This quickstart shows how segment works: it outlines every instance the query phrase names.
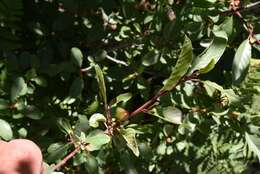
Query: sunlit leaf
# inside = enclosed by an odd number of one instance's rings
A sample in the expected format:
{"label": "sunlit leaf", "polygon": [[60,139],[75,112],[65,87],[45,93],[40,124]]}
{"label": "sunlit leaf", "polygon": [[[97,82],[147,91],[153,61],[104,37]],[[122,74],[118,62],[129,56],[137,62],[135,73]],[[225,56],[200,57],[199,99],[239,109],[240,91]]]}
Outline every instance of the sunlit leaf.
{"label": "sunlit leaf", "polygon": [[97,113],[96,113],[92,115],[89,120],[89,125],[92,127],[97,128],[99,126],[99,122],[106,122],[106,118],[103,114]]}
{"label": "sunlit leaf", "polygon": [[259,162],[260,160],[260,139],[257,135],[253,135],[246,133],[245,134],[246,141],[250,150],[256,154],[254,155],[257,155]]}
{"label": "sunlit leaf", "polygon": [[200,55],[195,58],[192,64],[192,69],[191,67],[190,73],[196,71],[196,70],[200,70],[205,68],[208,67],[207,71],[210,71],[214,66],[211,65],[209,70],[208,64],[212,63],[212,59],[216,60],[213,62],[217,63],[224,52],[226,48],[227,44],[227,34],[223,31],[215,31],[214,33],[213,31],[214,37],[214,38],[212,42],[209,47],[204,50]]}
{"label": "sunlit leaf", "polygon": [[85,143],[88,143],[87,147],[86,147],[88,151],[93,151],[98,150],[104,145],[110,142],[111,138],[111,137],[104,133],[104,132],[100,130],[97,130],[90,132],[88,136],[87,136],[85,141],[87,142]]}
{"label": "sunlit leaf", "polygon": [[11,88],[11,99],[12,101],[16,100],[19,96],[25,95],[27,91],[27,84],[26,84],[24,79],[22,78],[24,77],[17,77],[16,79],[15,77],[13,84]]}
{"label": "sunlit leaf", "polygon": [[101,96],[105,105],[106,106],[107,106],[107,102],[106,89],[105,82],[102,70],[101,69],[99,66],[99,65],[96,64],[95,66],[96,76],[98,83],[100,91]]}
{"label": "sunlit leaf", "polygon": [[251,54],[251,44],[250,44],[248,39],[244,41],[240,44],[240,45],[237,51],[236,52],[233,62],[232,69],[232,79],[234,84],[237,85],[241,83],[244,79],[248,71],[249,66],[250,62]]}
{"label": "sunlit leaf", "polygon": [[232,36],[234,27],[233,24],[233,16],[229,16],[231,17],[226,17],[226,18],[223,22],[220,27],[226,32],[228,37]]}
{"label": "sunlit leaf", "polygon": [[72,47],[74,48],[71,48],[71,55],[73,63],[77,66],[80,67],[82,66],[83,59],[83,55],[80,49],[76,47]]}
{"label": "sunlit leaf", "polygon": [[128,129],[121,129],[120,132],[122,136],[123,136],[127,143],[127,145],[132,151],[136,156],[139,156],[140,152],[139,153],[138,145],[136,139],[136,133],[135,129],[131,128],[126,128]]}
{"label": "sunlit leaf", "polygon": [[193,54],[192,49],[192,44],[190,39],[185,35],[184,43],[183,44],[179,58],[175,66],[172,71],[170,76],[166,81],[163,88],[160,90],[164,91],[168,91],[171,90],[186,73],[188,70],[192,61]]}
{"label": "sunlit leaf", "polygon": [[0,138],[3,138],[5,140],[11,140],[13,137],[13,132],[11,127],[10,124],[6,121],[2,119],[0,119]]}
{"label": "sunlit leaf", "polygon": [[125,103],[132,98],[132,94],[130,93],[124,93],[119,95],[114,99],[110,102],[111,107],[112,106],[116,106],[117,104],[123,102],[121,103]]}

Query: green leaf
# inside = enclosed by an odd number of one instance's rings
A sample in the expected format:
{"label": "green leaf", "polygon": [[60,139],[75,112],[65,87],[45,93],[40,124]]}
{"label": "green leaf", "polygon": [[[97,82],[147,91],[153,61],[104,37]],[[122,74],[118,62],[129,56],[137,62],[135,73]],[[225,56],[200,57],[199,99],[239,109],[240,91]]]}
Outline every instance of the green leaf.
{"label": "green leaf", "polygon": [[103,131],[99,130],[95,130],[91,132],[90,133],[86,138],[85,140],[88,145],[86,147],[88,151],[93,151],[98,150],[104,145],[110,142],[111,138],[111,137],[104,133]]}
{"label": "green leaf", "polygon": [[138,145],[136,139],[136,133],[135,129],[131,128],[126,128],[128,129],[121,129],[120,132],[124,139],[126,140],[127,144],[127,145],[132,151],[136,156],[139,156],[140,153],[139,152]]}
{"label": "green leaf", "polygon": [[72,134],[73,132],[72,126],[71,125],[68,119],[63,118],[59,118],[57,121],[58,126],[63,133],[68,134]]}
{"label": "green leaf", "polygon": [[152,115],[161,119],[170,123],[177,124],[181,124],[182,122],[182,118],[183,116],[181,110],[180,110],[177,108],[170,106],[162,108],[160,107],[154,108],[151,110],[147,112]]}
{"label": "green leaf", "polygon": [[102,70],[101,69],[99,66],[99,65],[96,64],[95,66],[96,76],[100,91],[101,96],[103,100],[105,106],[107,106],[107,102],[106,89],[105,82]]}
{"label": "green leaf", "polygon": [[192,69],[191,67],[190,73],[195,72],[193,71],[204,69],[207,67],[207,71],[209,71],[215,67],[211,65],[209,67],[209,64],[212,64],[212,59],[216,60],[213,62],[217,63],[224,52],[226,48],[227,44],[227,39],[228,41],[227,34],[223,31],[214,31],[213,34],[214,34],[214,38],[212,42],[208,48],[203,51],[200,55],[195,58],[192,64]]}
{"label": "green leaf", "polygon": [[23,77],[17,77],[16,79],[15,77],[13,84],[11,88],[11,100],[13,101],[17,99],[19,97],[26,94],[27,90],[27,85],[24,80]]}
{"label": "green leaf", "polygon": [[251,43],[250,45],[248,38],[247,40],[243,41],[240,45],[237,51],[236,52],[233,62],[232,69],[232,76],[233,84],[237,85],[241,83],[244,79],[248,71],[249,66],[250,62],[251,54]]}
{"label": "green leaf", "polygon": [[9,102],[3,99],[0,99],[0,110],[8,109],[9,107]]}
{"label": "green leaf", "polygon": [[193,54],[192,49],[192,44],[190,39],[185,35],[185,37],[182,49],[178,60],[175,66],[172,71],[171,75],[170,76],[166,81],[165,85],[164,86],[161,90],[164,91],[170,91],[178,82],[186,73],[188,70],[192,61]]}
{"label": "green leaf", "polygon": [[97,113],[96,113],[92,115],[89,120],[89,125],[94,128],[97,128],[99,126],[99,122],[106,122],[106,118],[103,114]]}
{"label": "green leaf", "polygon": [[221,95],[224,96],[228,97],[229,103],[232,104],[238,103],[241,99],[238,95],[236,95],[234,91],[231,89],[225,89],[221,86],[216,83],[209,81],[202,81],[204,85],[204,87],[207,93],[210,97],[213,97],[214,95],[214,93],[217,89],[217,91],[221,92]]}
{"label": "green leaf", "polygon": [[132,98],[132,94],[130,93],[124,93],[117,96],[117,97],[110,102],[110,106],[113,106],[111,107],[118,105],[116,104],[123,102],[121,103],[125,103]]}
{"label": "green leaf", "polygon": [[86,154],[86,162],[84,164],[85,168],[89,174],[96,174],[100,173],[98,171],[98,162],[95,157],[90,154]]}
{"label": "green leaf", "polygon": [[153,51],[155,50],[151,51],[144,55],[144,57],[142,59],[142,64],[145,66],[149,66],[153,65],[157,63],[160,55],[158,52],[159,51]]}
{"label": "green leaf", "polygon": [[0,137],[4,139],[5,140],[11,140],[13,137],[13,132],[11,127],[9,123],[6,121],[2,119],[0,119]]}
{"label": "green leaf", "polygon": [[96,112],[99,106],[99,102],[97,98],[97,96],[95,96],[95,98],[85,110],[84,108],[84,113],[88,114],[92,114]]}
{"label": "green leaf", "polygon": [[182,122],[182,111],[177,108],[170,106],[163,109],[163,111],[164,118],[165,118],[171,122],[172,123],[177,124],[181,124]]}
{"label": "green leaf", "polygon": [[77,77],[76,80],[75,78],[70,88],[69,94],[70,98],[74,99],[80,96],[84,87],[84,82],[82,78],[81,77]]}
{"label": "green leaf", "polygon": [[78,120],[75,126],[75,134],[80,135],[82,131],[83,132],[86,133],[89,128],[90,128],[88,119],[87,118],[85,115],[79,115],[78,118]]}
{"label": "green leaf", "polygon": [[208,72],[214,68],[216,63],[215,60],[216,59],[212,59],[208,65],[204,68],[203,68],[198,71],[202,74],[204,74]]}
{"label": "green leaf", "polygon": [[71,50],[71,57],[73,62],[76,66],[81,67],[82,65],[83,59],[83,55],[80,49],[76,47],[72,47]]}
{"label": "green leaf", "polygon": [[260,161],[260,138],[256,135],[251,135],[247,133],[245,133],[245,135],[246,141],[248,145],[250,151],[254,152],[257,156],[259,161]]}
{"label": "green leaf", "polygon": [[70,146],[70,144],[58,143],[54,143],[50,145],[47,150],[48,154],[46,160],[48,162],[54,162],[60,159],[66,155],[68,150]]}
{"label": "green leaf", "polygon": [[227,34],[228,37],[231,37],[233,33],[233,16],[229,16],[231,17],[226,17],[226,18],[220,26],[222,30],[224,30]]}

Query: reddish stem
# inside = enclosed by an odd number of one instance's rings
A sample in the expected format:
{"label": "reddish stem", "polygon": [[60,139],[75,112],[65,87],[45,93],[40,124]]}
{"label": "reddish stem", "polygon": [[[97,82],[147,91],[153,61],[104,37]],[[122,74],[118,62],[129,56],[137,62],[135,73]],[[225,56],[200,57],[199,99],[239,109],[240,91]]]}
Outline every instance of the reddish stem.
{"label": "reddish stem", "polygon": [[80,147],[78,147],[68,155],[61,161],[55,165],[53,169],[56,170],[60,168],[62,166],[70,159],[74,156],[80,151]]}

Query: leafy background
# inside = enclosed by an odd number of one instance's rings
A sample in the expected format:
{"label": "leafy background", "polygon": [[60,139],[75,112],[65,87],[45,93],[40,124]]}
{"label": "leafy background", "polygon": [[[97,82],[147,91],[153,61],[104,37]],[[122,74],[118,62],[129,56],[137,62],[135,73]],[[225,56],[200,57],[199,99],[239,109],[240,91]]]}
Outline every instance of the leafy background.
{"label": "leafy background", "polygon": [[[259,7],[259,2],[246,0],[240,3],[241,13],[232,12],[232,4],[240,1],[204,0],[139,0],[36,0],[32,1],[12,0],[0,0],[0,137],[6,141],[16,138],[28,138],[37,143],[42,150],[49,173],[58,167],[53,164],[60,161],[71,152],[78,152],[59,170],[68,173],[177,173],[258,173],[260,154],[259,119],[260,87],[259,34],[260,28],[259,11],[255,8],[246,9],[250,4]],[[147,101],[151,101],[150,106],[139,110],[135,110]]]}

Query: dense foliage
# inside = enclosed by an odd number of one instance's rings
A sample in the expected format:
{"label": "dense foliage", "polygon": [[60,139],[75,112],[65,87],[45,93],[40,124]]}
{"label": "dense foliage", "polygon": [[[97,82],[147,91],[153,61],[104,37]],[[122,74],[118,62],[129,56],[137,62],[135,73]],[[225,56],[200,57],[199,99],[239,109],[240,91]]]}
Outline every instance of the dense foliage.
{"label": "dense foliage", "polygon": [[[31,0],[0,0],[0,138],[8,141],[15,138],[29,138],[41,147],[48,170],[46,174],[55,169],[68,173],[124,173],[128,174],[147,173],[171,174],[176,173],[219,173],[223,174],[256,173],[260,157],[260,87],[259,36],[260,27],[259,2],[255,1],[223,0]],[[73,157],[67,161],[67,157]]]}

